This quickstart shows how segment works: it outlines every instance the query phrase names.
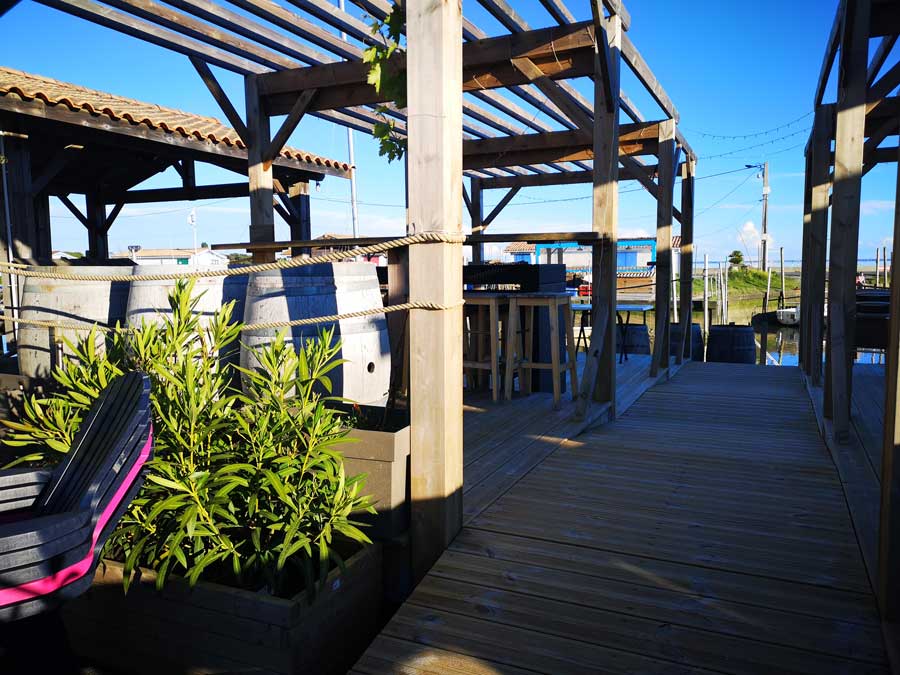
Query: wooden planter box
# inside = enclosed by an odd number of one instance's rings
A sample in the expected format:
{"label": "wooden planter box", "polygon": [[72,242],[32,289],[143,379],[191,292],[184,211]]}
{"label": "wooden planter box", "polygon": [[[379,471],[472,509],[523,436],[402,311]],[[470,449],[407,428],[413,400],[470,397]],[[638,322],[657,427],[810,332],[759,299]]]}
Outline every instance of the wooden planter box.
{"label": "wooden planter box", "polygon": [[[367,480],[363,492],[373,497],[378,516],[361,515],[356,518],[372,525],[364,530],[370,538],[384,541],[395,538],[409,529],[409,473],[410,439],[409,416],[406,411],[387,411],[383,408],[372,406],[355,406],[352,411],[357,417],[362,428],[355,428],[348,434],[353,441],[340,445],[338,449],[344,457],[346,475],[367,474]],[[350,406],[338,406],[342,411],[349,412]],[[365,428],[366,426],[384,429],[376,431]]]}
{"label": "wooden planter box", "polygon": [[72,648],[81,656],[120,672],[157,674],[243,673],[266,674],[345,673],[378,632],[382,589],[382,555],[379,543],[366,547],[348,559],[346,572],[332,571],[323,589],[310,606],[305,592],[287,600],[201,581],[192,590],[184,579],[171,579],[161,593],[154,589],[155,574],[148,572],[124,595],[122,585],[122,565],[111,561],[98,568],[91,590],[65,607],[64,616]]}

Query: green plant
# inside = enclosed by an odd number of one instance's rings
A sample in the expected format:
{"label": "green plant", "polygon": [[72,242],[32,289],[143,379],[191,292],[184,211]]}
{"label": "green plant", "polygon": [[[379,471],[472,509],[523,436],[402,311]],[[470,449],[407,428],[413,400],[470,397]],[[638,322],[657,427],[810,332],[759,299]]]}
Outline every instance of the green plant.
{"label": "green plant", "polygon": [[184,574],[192,584],[202,577],[250,589],[264,587],[274,594],[287,595],[304,583],[313,593],[332,563],[344,564],[334,544],[340,539],[361,543],[370,541],[351,518],[354,512],[374,510],[361,492],[364,476],[346,477],[338,446],[348,432],[343,418],[325,405],[332,390],[329,372],[341,363],[332,331],[324,331],[295,349],[283,334],[255,352],[258,369],[240,369],[247,393],[234,388],[234,367],[224,364],[219,355],[235,347],[242,325],[231,322],[232,304],[225,305],[205,326],[194,311],[198,298],[192,298],[193,282],[178,283],[169,300],[171,312],[157,324],[145,322],[136,330],[111,332],[104,350],[96,349],[99,335],[93,331],[69,349],[74,353],[53,373],[60,390],[46,398],[30,397],[20,422],[4,422],[11,430],[9,443],[28,449],[24,459],[47,459],[49,454],[67,451],[78,424],[89,406],[112,376],[136,368],[150,375],[156,451],[144,486],[108,543],[106,554],[125,561],[125,589],[142,566],[157,571],[157,587],[161,587],[172,573]]}
{"label": "green plant", "polygon": [[736,249],[731,252],[728,257],[728,261],[732,267],[739,267],[743,264],[744,258],[743,253],[739,250]]}
{"label": "green plant", "polygon": [[[363,62],[369,64],[367,81],[378,92],[394,103],[397,108],[404,109],[407,105],[407,88],[406,72],[404,67],[398,67],[404,53],[400,44],[405,28],[405,9],[401,4],[395,4],[383,21],[375,21],[371,26],[373,35],[379,36],[380,43],[368,47],[363,54]],[[374,123],[372,135],[379,143],[379,155],[387,157],[389,162],[402,158],[406,151],[407,141],[397,131],[394,120],[388,117],[389,109],[383,105],[375,109],[381,121]]]}

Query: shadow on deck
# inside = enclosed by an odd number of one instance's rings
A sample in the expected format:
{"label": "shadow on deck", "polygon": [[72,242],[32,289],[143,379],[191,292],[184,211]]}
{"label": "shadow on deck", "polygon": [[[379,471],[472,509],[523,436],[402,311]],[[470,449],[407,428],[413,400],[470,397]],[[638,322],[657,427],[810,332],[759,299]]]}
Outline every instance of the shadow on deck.
{"label": "shadow on deck", "polygon": [[[526,399],[508,405],[503,430],[488,422],[481,432],[466,418],[466,526],[357,664],[354,673],[463,673],[730,672],[884,672],[885,662],[879,621],[837,472],[818,433],[815,417],[797,369],[715,364],[688,364],[671,380],[649,390],[612,424],[586,431],[577,438],[535,446],[558,431],[546,432],[551,408]],[[482,461],[508,445],[505,462],[492,473]],[[487,447],[488,427],[506,439]],[[493,499],[483,498],[478,488],[492,482]],[[526,454],[515,475],[505,470]]]}

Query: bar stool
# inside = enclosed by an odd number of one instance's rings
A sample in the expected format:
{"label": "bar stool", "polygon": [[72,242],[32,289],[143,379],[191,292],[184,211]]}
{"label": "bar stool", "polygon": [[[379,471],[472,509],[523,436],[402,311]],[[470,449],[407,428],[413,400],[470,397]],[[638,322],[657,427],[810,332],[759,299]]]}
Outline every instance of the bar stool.
{"label": "bar stool", "polygon": [[[510,294],[506,338],[507,342],[506,355],[505,394],[507,399],[512,399],[513,379],[513,371],[518,371],[521,391],[527,395],[531,389],[527,371],[534,369],[549,369],[552,374],[554,410],[559,408],[561,396],[560,377],[563,371],[563,365],[560,360],[559,339],[559,309],[563,310],[563,321],[566,333],[567,362],[564,367],[569,369],[573,401],[577,397],[578,387],[574,331],[569,295],[564,293],[526,293],[528,294]],[[547,307],[549,316],[549,332],[551,359],[549,363],[532,362],[534,311],[540,307]],[[525,319],[524,330],[520,318],[520,308],[524,310]]]}
{"label": "bar stool", "polygon": [[488,371],[490,375],[490,387],[493,402],[498,402],[501,389],[500,362],[502,309],[508,305],[509,294],[482,292],[463,293],[466,312],[464,327],[464,356],[463,365],[468,389],[474,389],[482,385],[482,371]]}

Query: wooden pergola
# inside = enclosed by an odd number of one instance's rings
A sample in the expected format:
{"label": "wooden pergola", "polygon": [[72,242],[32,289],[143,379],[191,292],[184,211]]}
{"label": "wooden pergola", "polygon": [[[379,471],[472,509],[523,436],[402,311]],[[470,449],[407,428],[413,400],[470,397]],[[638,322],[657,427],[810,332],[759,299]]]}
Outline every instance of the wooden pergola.
{"label": "wooden pergola", "polygon": [[[892,275],[880,487],[861,480],[855,455],[852,425],[853,364],[856,351],[856,284],[862,180],[877,164],[898,161],[898,144],[881,145],[900,131],[900,97],[890,95],[900,84],[900,61],[888,62],[900,34],[900,6],[889,0],[841,0],[828,42],[814,101],[815,114],[812,132],[806,148],[806,174],[804,208],[800,361],[815,397],[821,389],[827,438],[845,483],[845,489],[858,536],[875,585],[883,618],[890,627],[900,618],[900,579],[895,570],[900,553],[900,500],[896,497],[900,479],[900,422],[900,403],[897,392],[900,345],[900,287]],[[835,103],[824,103],[824,95],[836,63],[837,94]],[[896,260],[900,249],[900,208],[895,213],[893,252]],[[871,40],[879,40],[873,54],[869,56]],[[827,322],[825,326],[826,278],[827,282]],[[893,630],[885,634],[893,641]]]}
{"label": "wooden pergola", "polygon": [[[367,83],[367,66],[361,62],[363,47],[379,41],[365,22],[325,0],[290,0],[290,7],[268,0],[168,0],[166,5],[149,0],[37,0],[44,4],[187,55],[249,150],[250,243],[263,244],[274,241],[272,158],[307,113],[368,133],[379,119],[372,107],[386,105],[399,133],[408,136],[408,234],[431,232],[461,235],[464,199],[472,218],[474,260],[482,259],[480,236],[520,189],[530,186],[588,183],[593,191],[592,228],[595,234],[593,277],[594,328],[579,406],[581,414],[592,399],[615,413],[615,353],[616,255],[619,180],[637,180],[657,201],[656,342],[651,375],[669,368],[672,218],[682,223],[681,298],[691,298],[694,176],[697,157],[677,128],[678,111],[627,34],[632,19],[620,0],[591,0],[592,20],[577,22],[562,0],[539,0],[556,26],[533,30],[505,0],[478,0],[510,33],[493,38],[463,16],[458,1],[406,1],[406,55],[396,56],[388,68],[407,71],[408,108],[400,111]],[[455,308],[439,311],[411,310],[409,322],[410,354],[412,544],[415,573],[422,576],[455,535],[462,524],[462,311],[462,243],[448,242],[410,245],[407,255],[396,257],[393,273],[410,300]],[[644,119],[620,86],[622,62],[631,69],[661,110],[656,119]],[[210,64],[245,76],[246,115],[242,117],[217,82]],[[383,20],[393,8],[387,0],[350,0],[369,15]],[[493,211],[485,217],[483,193],[491,188],[508,191]],[[593,100],[586,99],[568,80],[585,77],[593,81]],[[682,336],[690,341],[690,301],[681,304]],[[254,257],[262,262],[275,256],[269,247],[253,247]],[[683,179],[679,210],[673,204],[678,175]],[[287,115],[275,134],[271,134],[271,117]],[[471,178],[470,192],[464,193],[463,176]],[[321,25],[349,35],[349,42]],[[256,18],[232,11],[231,4]]]}

